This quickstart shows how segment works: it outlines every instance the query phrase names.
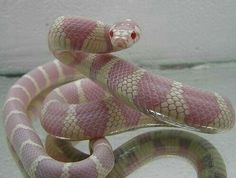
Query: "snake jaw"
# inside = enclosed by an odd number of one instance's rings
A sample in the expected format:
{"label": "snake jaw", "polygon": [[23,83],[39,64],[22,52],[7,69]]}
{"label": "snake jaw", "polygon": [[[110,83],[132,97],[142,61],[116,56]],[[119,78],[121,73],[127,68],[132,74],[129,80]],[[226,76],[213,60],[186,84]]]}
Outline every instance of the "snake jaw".
{"label": "snake jaw", "polygon": [[109,36],[112,44],[115,49],[123,49],[131,47],[131,46],[139,40],[141,31],[137,24],[133,21],[129,19],[126,20],[121,22],[116,23],[113,25],[111,27],[109,31]]}
{"label": "snake jaw", "polygon": [[112,38],[112,41],[111,39],[113,46],[114,46],[119,49],[123,49],[127,48],[133,44],[131,44],[129,45],[126,38],[122,37],[115,37],[117,38]]}

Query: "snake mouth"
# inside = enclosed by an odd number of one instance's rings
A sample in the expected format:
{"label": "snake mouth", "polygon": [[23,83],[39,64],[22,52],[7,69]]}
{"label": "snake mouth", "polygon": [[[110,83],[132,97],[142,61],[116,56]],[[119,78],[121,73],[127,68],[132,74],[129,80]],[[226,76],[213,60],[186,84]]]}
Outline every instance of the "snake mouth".
{"label": "snake mouth", "polygon": [[121,38],[117,38],[113,40],[113,45],[117,47],[118,48],[127,48],[128,46],[126,40],[126,39]]}

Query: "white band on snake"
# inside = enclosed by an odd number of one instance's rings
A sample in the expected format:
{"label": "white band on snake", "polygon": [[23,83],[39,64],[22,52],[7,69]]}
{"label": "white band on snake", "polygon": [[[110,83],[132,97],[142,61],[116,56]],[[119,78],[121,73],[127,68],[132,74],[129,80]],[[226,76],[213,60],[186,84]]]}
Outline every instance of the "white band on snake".
{"label": "white band on snake", "polygon": [[[140,39],[140,29],[136,23],[129,19],[110,26],[101,22],[79,17],[59,17],[50,28],[48,39],[49,49],[58,60],[49,63],[38,67],[20,78],[10,89],[4,107],[4,123],[8,139],[28,175],[33,178],[67,178],[124,177],[147,158],[142,153],[142,149],[149,148],[149,155],[177,154],[182,155],[186,152],[186,157],[193,161],[197,168],[199,178],[225,178],[226,174],[224,163],[220,155],[212,145],[200,137],[181,131],[162,131],[146,134],[135,139],[114,152],[115,158],[111,146],[104,137],[137,128],[155,126],[179,127],[207,133],[214,133],[232,128],[235,122],[235,113],[229,99],[213,92],[200,90],[166,78],[152,74],[130,63],[108,53],[127,48]],[[73,162],[64,162],[55,159],[48,155],[38,135],[34,129],[28,116],[28,108],[34,98],[46,90],[69,82],[75,81],[55,89],[45,98],[41,113],[41,123],[45,130],[53,137],[69,140],[91,140],[92,155],[82,156],[85,160],[69,159]],[[86,78],[76,81],[82,74]],[[67,144],[67,141],[53,141],[60,142]],[[209,159],[215,166],[210,166]],[[170,139],[175,140],[174,146]],[[129,161],[124,161],[125,156]],[[172,145],[173,149],[167,149]],[[198,156],[192,157],[193,153]],[[130,166],[131,162],[135,165]]]}

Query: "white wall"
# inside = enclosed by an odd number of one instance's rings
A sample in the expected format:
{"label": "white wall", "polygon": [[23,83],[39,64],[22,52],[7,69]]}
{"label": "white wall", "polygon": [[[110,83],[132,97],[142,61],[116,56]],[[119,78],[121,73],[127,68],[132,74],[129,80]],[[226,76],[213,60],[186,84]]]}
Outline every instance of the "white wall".
{"label": "white wall", "polygon": [[[143,60],[145,61],[152,60],[163,59],[206,60],[226,60],[236,59],[236,0],[135,0],[90,0],[86,1],[78,0],[68,1],[46,0],[42,1],[36,0],[0,0],[0,58],[1,70],[25,70],[49,60],[49,53],[47,47],[47,34],[50,23],[58,16],[63,15],[74,15],[85,16],[111,23],[126,18],[131,18],[137,20],[143,31],[143,35],[139,44],[120,55],[135,61]],[[16,66],[16,61],[20,63]]]}

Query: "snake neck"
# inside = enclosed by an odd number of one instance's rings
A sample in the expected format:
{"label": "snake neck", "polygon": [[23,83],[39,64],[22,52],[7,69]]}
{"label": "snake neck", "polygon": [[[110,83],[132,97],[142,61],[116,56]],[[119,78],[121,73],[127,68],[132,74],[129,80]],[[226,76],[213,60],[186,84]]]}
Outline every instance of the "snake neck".
{"label": "snake neck", "polygon": [[81,51],[89,53],[106,53],[121,50],[113,46],[110,39],[109,35],[110,25],[106,25],[100,21],[96,21],[88,19],[81,17],[80,18],[76,17],[66,17],[62,16],[62,17],[57,18],[51,27],[48,36],[48,42],[50,51],[54,52],[69,51]]}

